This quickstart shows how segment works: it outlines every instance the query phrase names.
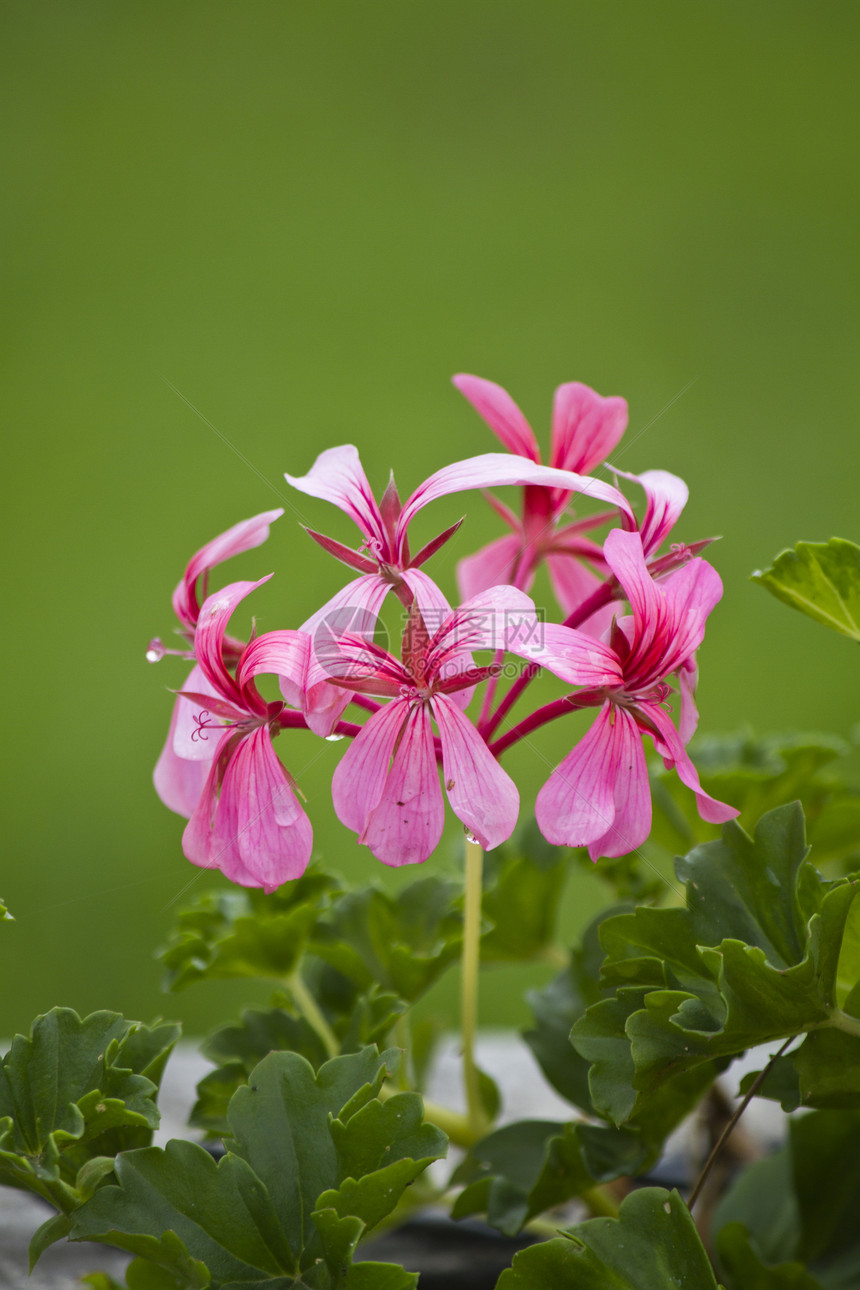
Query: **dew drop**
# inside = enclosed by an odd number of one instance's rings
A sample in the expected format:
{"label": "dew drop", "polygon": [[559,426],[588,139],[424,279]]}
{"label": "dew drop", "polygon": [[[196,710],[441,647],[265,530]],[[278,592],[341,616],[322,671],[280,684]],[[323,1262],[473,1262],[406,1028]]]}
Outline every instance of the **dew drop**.
{"label": "dew drop", "polygon": [[340,741],[346,737],[343,734],[333,733],[325,737],[326,741],[331,742],[336,742]]}
{"label": "dew drop", "polygon": [[480,845],[479,840],[466,825],[464,827],[464,831],[467,842],[473,845]]}
{"label": "dew drop", "polygon": [[146,660],[150,663],[155,663],[161,660],[166,654],[166,650],[163,644],[159,638],[154,638],[149,642],[146,654]]}

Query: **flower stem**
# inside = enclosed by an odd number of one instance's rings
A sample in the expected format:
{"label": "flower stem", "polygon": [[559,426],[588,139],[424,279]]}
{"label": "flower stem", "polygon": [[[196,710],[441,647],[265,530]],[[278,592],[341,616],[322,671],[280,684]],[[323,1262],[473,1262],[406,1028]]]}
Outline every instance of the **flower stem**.
{"label": "flower stem", "polygon": [[475,1043],[478,1007],[478,981],[480,948],[483,852],[479,845],[467,839],[465,861],[465,893],[461,998],[461,1024],[463,1047],[463,1074],[468,1124],[480,1136],[490,1127],[481,1100],[478,1068],[475,1063]]}
{"label": "flower stem", "polygon": [[595,706],[589,700],[594,692],[589,692],[589,699],[582,701],[579,695],[571,694],[547,704],[537,710],[488,746],[491,753],[497,758],[508,748],[538,728],[576,709],[588,706]]}
{"label": "flower stem", "polygon": [[287,980],[288,987],[300,1012],[317,1033],[330,1058],[340,1054],[340,1045],[332,1029],[298,971],[296,971]]}

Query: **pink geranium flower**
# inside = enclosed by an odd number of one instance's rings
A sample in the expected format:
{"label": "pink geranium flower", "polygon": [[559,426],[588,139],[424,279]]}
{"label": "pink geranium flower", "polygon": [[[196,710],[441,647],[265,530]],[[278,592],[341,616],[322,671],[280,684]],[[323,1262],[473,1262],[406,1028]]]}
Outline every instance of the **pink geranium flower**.
{"label": "pink geranium flower", "polygon": [[[592,569],[605,576],[606,567],[601,546],[586,534],[612,516],[598,515],[561,525],[562,517],[571,499],[572,490],[528,485],[524,489],[521,517],[490,494],[487,499],[512,531],[459,563],[458,580],[461,596],[473,596],[488,587],[505,581],[528,591],[540,564],[545,561],[554,590],[565,616],[570,615],[593,594],[601,582]],[[623,435],[628,419],[627,401],[619,397],[603,397],[584,384],[573,382],[557,387],[554,398],[550,466],[585,476],[608,457]],[[479,377],[463,374],[453,377],[453,384],[470,402],[509,451],[539,464],[542,456],[533,432],[519,407],[501,386]],[[655,552],[679,516],[688,497],[684,482],[665,471],[650,471],[640,476],[626,475],[644,487],[647,503],[641,530],[646,556]],[[592,617],[586,631],[600,636],[611,620],[611,608],[605,607]],[[598,498],[602,495],[591,485],[576,491]]]}
{"label": "pink geranium flower", "polygon": [[451,613],[435,633],[429,634],[417,609],[413,609],[404,639],[403,661],[357,637],[343,638],[339,684],[348,690],[389,698],[389,702],[370,717],[338,765],[331,785],[336,815],[378,859],[391,866],[422,862],[434,851],[443,831],[444,811],[431,720],[438,728],[444,787],[453,811],[486,850],[494,848],[511,835],[518,815],[519,793],[457,703],[457,696],[494,673],[494,667],[478,668],[466,662],[472,650],[512,648],[535,631],[535,609],[530,599],[514,589],[498,587]]}
{"label": "pink geranium flower", "polygon": [[489,454],[457,462],[434,473],[402,505],[392,479],[380,503],[376,501],[354,445],[345,445],[324,451],[304,477],[284,476],[291,485],[306,494],[332,502],[356,523],[364,539],[358,551],[309,529],[310,535],[331,554],[362,575],[353,580],[300,627],[314,639],[305,686],[305,714],[310,728],[322,735],[330,733],[350,698],[330,684],[328,659],[332,640],[347,632],[370,639],[386,595],[393,589],[407,605],[414,599],[428,623],[438,624],[452,611],[442,592],[420,567],[456,532],[457,524],[444,531],[412,556],[407,533],[413,517],[431,501],[457,492],[500,485],[534,485],[539,492],[551,488],[587,492],[619,509],[631,528],[636,524],[628,503],[617,489],[600,481],[502,454]]}
{"label": "pink geranium flower", "polygon": [[[589,731],[554,771],[538,795],[535,816],[546,839],[558,845],[587,846],[592,859],[626,854],[645,842],[651,827],[651,799],[642,736],[649,735],[668,769],[674,767],[683,783],[693,790],[701,818],[719,824],[739,814],[734,808],[710,798],[703,790],[684,745],[695,729],[696,715],[692,694],[695,671],[694,655],[703,638],[707,616],[723,594],[718,573],[704,560],[695,558],[659,583],[648,574],[640,535],[613,530],[604,542],[605,561],[627,595],[633,613],[616,621],[608,645],[566,627],[546,626],[541,648],[531,656],[567,682],[590,687],[570,697],[574,707],[596,706],[601,710]],[[663,706],[672,690],[665,678],[678,673],[681,693],[680,732]]]}
{"label": "pink geranium flower", "polygon": [[[202,867],[219,869],[233,882],[270,891],[303,873],[311,854],[313,829],[294,792],[292,781],[275,754],[271,741],[280,731],[283,702],[266,703],[253,680],[257,674],[271,671],[272,650],[276,649],[282,684],[293,683],[292,700],[298,706],[308,642],[299,632],[274,632],[251,641],[237,657],[235,677],[230,672],[225,647],[227,625],[236,606],[268,577],[258,582],[237,582],[208,598],[199,611],[195,635],[197,666],[189,681],[202,680],[201,690],[182,692],[183,708],[172,732],[172,759],[164,775],[181,774],[179,763],[194,763],[206,779],[183,835],[183,850],[188,860]],[[167,797],[180,795],[184,786],[177,783]]]}
{"label": "pink geranium flower", "polygon": [[[194,659],[194,638],[200,612],[200,601],[208,595],[208,581],[211,570],[226,559],[261,545],[269,536],[270,525],[283,514],[283,508],[278,508],[258,515],[237,524],[208,543],[193,555],[173,594],[172,602],[179,624],[178,633],[186,639],[187,647],[181,650],[167,650],[158,637],[149,642],[147,661],[157,662],[167,654],[176,654],[188,659]],[[170,809],[187,818],[194,812],[205,782],[206,773],[199,759],[177,758],[173,747],[178,738],[186,748],[194,728],[193,706],[179,696],[175,702],[167,739],[154,771],[155,787],[160,797]],[[185,690],[210,695],[209,686],[203,674],[196,665],[186,679]],[[244,643],[226,636],[222,643],[223,655],[234,665],[244,647]]]}

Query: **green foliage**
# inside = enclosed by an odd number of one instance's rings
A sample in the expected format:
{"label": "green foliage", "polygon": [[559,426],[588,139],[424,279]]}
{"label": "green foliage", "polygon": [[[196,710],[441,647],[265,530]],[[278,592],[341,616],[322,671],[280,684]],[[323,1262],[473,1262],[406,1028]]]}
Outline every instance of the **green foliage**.
{"label": "green foliage", "polygon": [[860,1113],[820,1111],[790,1121],[788,1145],[775,1155],[749,1167],[714,1214],[718,1256],[728,1290],[789,1290],[848,1290],[860,1282],[860,1236],[855,1219],[860,1198]]}
{"label": "green foliage", "polygon": [[651,1187],[634,1192],[623,1201],[618,1219],[596,1218],[568,1229],[561,1237],[529,1247],[516,1256],[512,1268],[500,1276],[498,1290],[590,1290],[720,1290],[689,1211],[677,1193]]}
{"label": "green foliage", "polygon": [[334,1058],[317,1070],[295,1053],[272,1053],[258,1064],[230,1102],[228,1153],[218,1164],[197,1144],[173,1141],[164,1149],[148,1148],[125,1153],[116,1163],[117,1186],[104,1187],[73,1216],[72,1239],[102,1241],[128,1250],[169,1273],[184,1290],[218,1287],[325,1290],[343,1286],[355,1290],[409,1290],[417,1278],[390,1265],[352,1263],[356,1245],[364,1234],[390,1215],[406,1189],[432,1161],[445,1153],[445,1136],[423,1121],[420,1098],[408,1092],[380,1101],[380,1089],[397,1055],[366,1048],[363,1052]]}
{"label": "green foliage", "polygon": [[34,1021],[29,1039],[18,1035],[0,1066],[0,1183],[32,1192],[51,1202],[59,1211],[36,1231],[30,1246],[31,1268],[49,1245],[68,1234],[71,1213],[97,1189],[113,1170],[116,1153],[148,1144],[160,1119],[155,1100],[166,1060],[179,1034],[179,1026],[164,1023],[148,1028],[109,1012],[97,1012],[82,1020],[72,1009],[58,1008]]}
{"label": "green foliage", "polygon": [[794,548],[783,551],[775,560],[771,568],[753,574],[751,579],[762,585],[780,600],[826,626],[860,642],[860,546],[840,538],[832,538],[826,543],[798,542]]}
{"label": "green foliage", "polygon": [[807,860],[802,811],[797,804],[770,812],[761,819],[752,840],[734,821],[724,827],[722,840],[702,845],[677,864],[678,879],[686,886],[686,908],[640,909],[605,920],[599,935],[607,956],[603,971],[605,981],[616,988],[615,997],[597,1002],[573,1027],[572,1042],[582,1056],[593,1063],[588,1086],[595,1109],[618,1124],[650,1108],[672,1079],[719,1059],[730,1058],[750,1046],[832,1026],[845,1031],[860,1056],[860,1024],[838,1005],[837,972],[844,931],[857,886],[853,880],[826,881]]}
{"label": "green foliage", "polygon": [[267,895],[260,890],[239,888],[207,893],[188,909],[180,913],[177,928],[161,956],[165,969],[165,988],[179,990],[198,980],[240,977],[259,977],[284,982],[296,969],[307,946],[320,913],[328,904],[336,887],[335,879],[312,867],[300,878]]}
{"label": "green foliage", "polygon": [[640,1137],[631,1131],[584,1124],[568,1124],[536,1120],[516,1122],[494,1131],[471,1149],[451,1180],[466,1185],[453,1205],[453,1217],[462,1218],[475,1213],[485,1213],[489,1224],[507,1235],[515,1235],[526,1223],[544,1211],[592,1189],[596,1183],[635,1173],[645,1157]]}

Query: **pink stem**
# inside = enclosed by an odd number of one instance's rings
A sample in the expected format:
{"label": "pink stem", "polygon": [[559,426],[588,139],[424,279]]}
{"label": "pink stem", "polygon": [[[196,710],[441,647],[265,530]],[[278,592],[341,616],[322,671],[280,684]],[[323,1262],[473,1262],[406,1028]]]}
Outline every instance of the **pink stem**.
{"label": "pink stem", "polygon": [[593,705],[593,696],[581,703],[576,694],[570,694],[539,708],[489,746],[489,750],[497,759],[508,748],[538,728],[574,710]]}

